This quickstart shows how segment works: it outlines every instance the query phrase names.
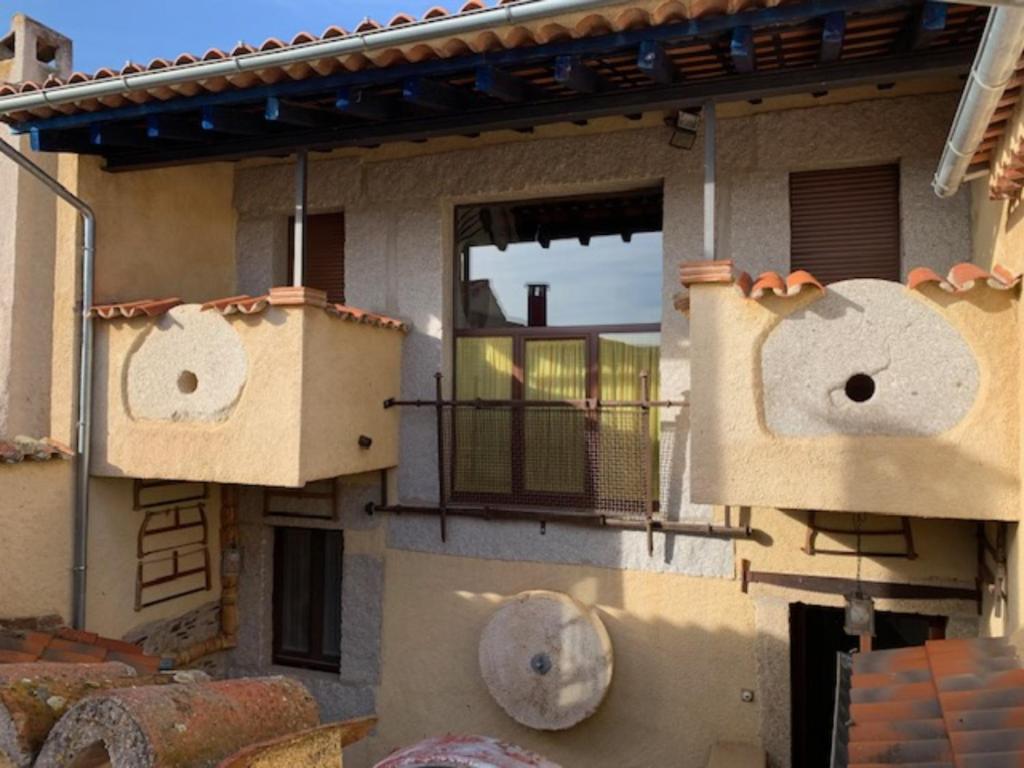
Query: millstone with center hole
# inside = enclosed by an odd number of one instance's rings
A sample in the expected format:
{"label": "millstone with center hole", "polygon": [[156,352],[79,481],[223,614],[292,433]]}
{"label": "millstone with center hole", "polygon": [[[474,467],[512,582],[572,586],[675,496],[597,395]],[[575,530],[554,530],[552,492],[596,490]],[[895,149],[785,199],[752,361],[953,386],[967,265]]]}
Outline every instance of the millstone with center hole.
{"label": "millstone with center hole", "polygon": [[499,608],[483,631],[479,647],[479,661],[482,675],[491,695],[507,714],[522,725],[541,730],[562,730],[570,728],[592,715],[604,699],[612,678],[613,656],[610,638],[601,620],[593,611],[567,595],[548,591],[529,591],[515,596]]}

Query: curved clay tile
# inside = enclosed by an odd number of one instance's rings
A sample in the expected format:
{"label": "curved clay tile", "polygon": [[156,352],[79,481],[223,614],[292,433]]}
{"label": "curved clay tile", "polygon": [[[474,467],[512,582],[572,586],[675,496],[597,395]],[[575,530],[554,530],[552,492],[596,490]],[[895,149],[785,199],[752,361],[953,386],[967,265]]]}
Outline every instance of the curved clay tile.
{"label": "curved clay tile", "polygon": [[398,13],[390,19],[386,27],[396,27],[405,25],[415,23],[416,19],[412,16],[406,13]]}
{"label": "curved clay tile", "polygon": [[464,14],[486,9],[489,6],[482,0],[469,0],[459,9],[459,14]]}
{"label": "curved clay tile", "polygon": [[260,82],[266,85],[277,83],[284,79],[285,75],[282,69],[278,67],[269,68],[257,70],[252,73]]}
{"label": "curved clay tile", "polygon": [[340,69],[340,65],[336,59],[332,58],[324,58],[309,63],[309,65],[318,75],[323,76],[331,75]]}
{"label": "curved clay tile", "polygon": [[767,272],[761,274],[753,284],[750,291],[750,297],[754,299],[761,299],[765,294],[769,290],[777,296],[782,296],[786,295],[787,288],[785,280],[777,273],[773,272]]}
{"label": "curved clay tile", "polygon": [[452,57],[471,54],[472,50],[465,40],[455,37],[445,41],[437,47],[442,57]]}
{"label": "curved clay tile", "polygon": [[86,73],[79,71],[74,71],[67,79],[66,83],[70,85],[82,83],[90,81],[90,77]]}
{"label": "curved clay tile", "polygon": [[543,25],[536,31],[535,36],[539,44],[545,44],[573,39],[570,30],[561,24],[555,22]]}
{"label": "curved clay tile", "polygon": [[689,17],[693,19],[703,18],[713,16],[721,16],[727,14],[727,3],[723,3],[722,0],[690,0],[689,5]]}
{"label": "curved clay tile", "polygon": [[295,35],[290,42],[291,46],[305,45],[311,43],[319,41],[315,36],[308,32],[302,31]]}
{"label": "curved clay tile", "polygon": [[486,53],[492,51],[502,50],[503,47],[501,41],[493,31],[486,30],[465,40],[474,53]]}
{"label": "curved clay tile", "polygon": [[26,81],[21,83],[19,88],[19,92],[22,93],[32,92],[40,90],[40,86],[33,81]]}
{"label": "curved clay tile", "polygon": [[687,7],[679,0],[668,0],[670,1],[656,7],[652,15],[652,22],[656,25],[660,25],[675,22],[688,20],[689,16]]}
{"label": "curved clay tile", "polygon": [[598,13],[594,13],[586,16],[577,23],[575,27],[575,32],[577,37],[583,37],[596,36],[604,34],[608,34],[612,32],[612,26],[606,17]]}
{"label": "curved clay tile", "polygon": [[1006,287],[1011,287],[1017,284],[1021,280],[1021,276],[1010,271],[1000,264],[996,264],[992,269],[992,276]]}
{"label": "curved clay tile", "polygon": [[110,79],[117,76],[117,74],[113,69],[104,67],[93,73],[92,78],[94,80]]}
{"label": "curved clay tile", "polygon": [[128,61],[121,69],[119,74],[123,76],[131,74],[136,74],[144,71],[142,67],[134,62]]}
{"label": "curved clay tile", "polygon": [[7,96],[16,94],[18,92],[16,88],[12,84],[8,83],[0,83],[0,96]]}
{"label": "curved clay tile", "polygon": [[914,290],[924,284],[928,284],[933,283],[942,284],[946,281],[940,275],[930,268],[924,267],[918,267],[909,272],[907,280],[907,285],[909,289]]}
{"label": "curved clay tile", "polygon": [[361,34],[368,33],[377,31],[383,28],[381,24],[375,20],[367,17],[355,28],[355,34]]}
{"label": "curved clay tile", "polygon": [[174,67],[196,63],[197,59],[192,53],[183,53],[173,60]]}
{"label": "curved clay tile", "polygon": [[162,58],[155,58],[149,62],[146,68],[148,72],[148,70],[155,70],[164,69],[171,66],[171,62],[166,59]]}
{"label": "curved clay tile", "polygon": [[503,46],[510,49],[533,46],[537,44],[537,39],[532,30],[526,27],[520,26],[516,26],[504,33],[501,39]]}
{"label": "curved clay tile", "polygon": [[205,52],[200,61],[209,61],[222,60],[228,57],[228,54],[221,50],[216,48],[211,48]]}
{"label": "curved clay tile", "polygon": [[736,286],[743,296],[749,297],[754,282],[748,272],[741,272],[735,279],[735,284]]}
{"label": "curved clay tile", "polygon": [[947,280],[961,290],[969,290],[974,287],[975,283],[979,281],[983,281],[987,282],[990,277],[988,272],[975,264],[971,263],[960,263],[952,267],[949,272]]}
{"label": "curved clay tile", "polygon": [[439,6],[433,6],[424,13],[422,17],[423,20],[430,20],[450,16],[449,12],[444,8]]}
{"label": "curved clay tile", "polygon": [[240,40],[230,51],[230,56],[235,57],[254,53],[257,50],[252,46]]}
{"label": "curved clay tile", "polygon": [[351,72],[356,72],[361,71],[369,67],[371,63],[365,55],[360,53],[356,53],[345,56],[338,59],[339,62],[346,71]]}
{"label": "curved clay tile", "polygon": [[348,36],[349,32],[345,29],[341,27],[332,25],[325,29],[321,36],[322,40],[334,39]]}
{"label": "curved clay tile", "polygon": [[409,62],[402,50],[395,48],[390,48],[385,50],[368,54],[368,58],[375,66],[382,67],[390,67]]}
{"label": "curved clay tile", "polygon": [[632,30],[649,27],[650,23],[650,16],[648,12],[641,8],[630,8],[617,15],[614,19],[612,25],[616,31]]}
{"label": "curved clay tile", "polygon": [[47,89],[60,86],[65,83],[60,78],[53,74],[50,74],[42,84],[43,89]]}
{"label": "curved clay tile", "polygon": [[801,292],[805,288],[815,288],[824,293],[826,288],[811,274],[804,270],[798,270],[791,273],[786,279],[787,295],[795,295]]}
{"label": "curved clay tile", "polygon": [[268,51],[281,49],[287,47],[283,41],[277,38],[268,38],[259,46],[259,51]]}
{"label": "curved clay tile", "polygon": [[429,60],[437,59],[439,56],[438,51],[431,46],[426,44],[419,44],[414,46],[404,53],[410,63],[418,63]]}

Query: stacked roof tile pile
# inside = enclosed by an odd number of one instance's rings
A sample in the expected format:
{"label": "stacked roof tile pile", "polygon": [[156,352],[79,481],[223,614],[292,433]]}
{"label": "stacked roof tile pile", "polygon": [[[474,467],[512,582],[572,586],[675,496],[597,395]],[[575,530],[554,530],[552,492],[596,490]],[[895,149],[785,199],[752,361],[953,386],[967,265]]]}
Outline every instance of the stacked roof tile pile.
{"label": "stacked roof tile pile", "polygon": [[161,670],[162,660],[158,657],[145,654],[139,646],[123,641],[102,637],[94,633],[60,627],[53,632],[30,630],[0,630],[0,663],[28,663],[38,661],[74,663],[91,663],[113,661],[122,662],[133,668],[141,674],[151,674]]}
{"label": "stacked roof tile pile", "polygon": [[849,720],[845,759],[837,763],[852,768],[876,768],[897,765],[937,768],[998,768],[1024,765],[1024,672],[1016,648],[1004,638],[930,641],[925,646],[855,655],[849,686]]}

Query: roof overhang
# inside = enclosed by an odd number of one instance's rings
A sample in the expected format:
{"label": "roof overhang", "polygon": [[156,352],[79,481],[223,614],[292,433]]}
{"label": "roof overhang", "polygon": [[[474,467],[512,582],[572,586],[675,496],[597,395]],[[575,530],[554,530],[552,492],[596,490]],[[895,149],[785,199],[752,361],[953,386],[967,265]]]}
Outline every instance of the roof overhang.
{"label": "roof overhang", "polygon": [[[868,83],[884,86],[900,79],[967,73],[988,12],[986,8],[900,0],[806,0],[778,6],[676,21],[659,6],[639,0],[631,13],[621,5],[561,24],[548,19],[515,27],[496,47],[474,53],[470,41],[414,51],[400,51],[352,71],[344,67],[326,76],[311,65],[210,76],[210,69],[184,89],[169,90],[165,83],[81,102],[71,101],[5,115],[16,133],[30,133],[35,150],[102,155],[111,170],[288,154],[298,148],[326,150],[505,129],[527,131],[538,125],[692,107],[705,103],[751,100],[792,93],[816,93]],[[0,99],[0,113],[10,108],[15,95]],[[230,67],[230,59],[213,63]]]}

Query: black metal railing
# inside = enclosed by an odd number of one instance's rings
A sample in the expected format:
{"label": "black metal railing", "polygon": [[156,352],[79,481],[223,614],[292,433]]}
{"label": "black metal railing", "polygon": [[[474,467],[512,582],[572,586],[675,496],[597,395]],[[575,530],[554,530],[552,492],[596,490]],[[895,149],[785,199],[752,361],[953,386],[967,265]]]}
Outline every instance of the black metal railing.
{"label": "black metal railing", "polygon": [[438,508],[442,516],[442,536],[446,512],[454,508],[473,507],[488,517],[513,507],[517,512],[561,510],[570,514],[636,522],[649,528],[659,515],[658,487],[659,483],[659,409],[683,404],[651,400],[647,374],[640,375],[640,400],[452,400],[444,398],[442,376],[437,373],[435,400],[391,400],[385,406],[430,407],[436,411],[437,453],[439,495]]}

